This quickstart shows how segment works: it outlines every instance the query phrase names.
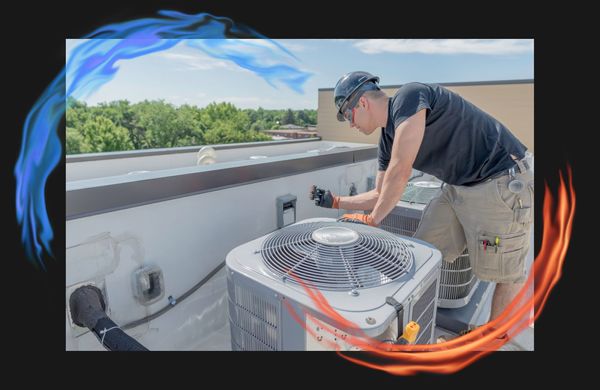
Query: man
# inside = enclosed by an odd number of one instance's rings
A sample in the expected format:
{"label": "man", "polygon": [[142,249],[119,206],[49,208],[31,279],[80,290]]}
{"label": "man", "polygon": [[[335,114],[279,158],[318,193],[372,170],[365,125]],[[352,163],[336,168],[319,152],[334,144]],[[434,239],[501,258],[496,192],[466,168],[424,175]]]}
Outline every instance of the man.
{"label": "man", "polygon": [[[378,155],[379,168],[374,191],[344,198],[314,187],[311,195],[319,206],[353,210],[371,210],[370,214],[346,214],[342,217],[377,227],[401,198],[413,168],[435,176],[446,183],[440,196],[432,200],[425,209],[415,237],[430,243],[440,250],[445,261],[453,262],[467,247],[475,275],[481,279],[497,283],[493,297],[490,319],[495,319],[513,299],[523,285],[526,275],[525,258],[529,248],[529,236],[532,222],[533,188],[532,155],[526,152],[527,148],[500,122],[458,95],[436,84],[410,83],[401,86],[392,98],[388,97],[378,86],[379,78],[367,72],[356,71],[346,74],[335,85],[334,96],[338,121],[349,121],[350,126],[367,135],[382,127]],[[314,197],[316,190],[321,196]]]}

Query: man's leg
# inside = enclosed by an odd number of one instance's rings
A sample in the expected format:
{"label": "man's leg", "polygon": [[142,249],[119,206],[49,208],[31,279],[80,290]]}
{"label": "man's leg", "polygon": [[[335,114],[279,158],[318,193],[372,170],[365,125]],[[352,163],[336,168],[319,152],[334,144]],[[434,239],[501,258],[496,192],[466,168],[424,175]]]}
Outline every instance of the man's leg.
{"label": "man's leg", "polygon": [[450,200],[448,192],[448,186],[446,185],[439,196],[431,200],[425,209],[417,230],[414,235],[415,238],[425,241],[433,245],[442,253],[443,261],[454,262],[459,255],[461,255],[466,247],[466,241],[463,229],[454,211],[450,205]]}
{"label": "man's leg", "polygon": [[491,312],[490,317],[490,321],[498,317],[511,302],[514,298],[520,291],[524,284],[524,282],[519,283],[496,283],[495,289],[492,300]]}
{"label": "man's leg", "polygon": [[[461,255],[466,247],[466,240],[464,231],[451,205],[453,191],[449,185],[445,185],[440,196],[431,200],[425,209],[418,228],[414,237],[429,243],[436,247],[442,254],[443,261],[454,262],[459,255]],[[439,343],[447,340],[444,336],[440,336],[437,341]]]}
{"label": "man's leg", "polygon": [[457,187],[457,193],[452,204],[464,229],[474,272],[479,279],[497,282],[493,297],[490,320],[497,318],[512,301],[522,288],[527,275],[525,260],[529,247],[529,237],[533,212],[533,176],[531,172],[515,175],[524,185],[521,192],[515,194],[509,190],[508,184],[513,178],[507,175],[472,187]]}

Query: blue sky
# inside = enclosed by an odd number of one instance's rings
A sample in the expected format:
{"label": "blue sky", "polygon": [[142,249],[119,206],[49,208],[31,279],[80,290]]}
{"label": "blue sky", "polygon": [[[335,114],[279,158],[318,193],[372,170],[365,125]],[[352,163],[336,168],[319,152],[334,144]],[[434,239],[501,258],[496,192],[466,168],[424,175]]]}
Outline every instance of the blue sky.
{"label": "blue sky", "polygon": [[[380,85],[395,85],[413,81],[436,83],[520,79],[534,79],[533,40],[414,39],[293,39],[274,40],[294,55],[286,54],[268,42],[254,40],[246,41],[277,49],[277,62],[285,63],[312,75],[303,85],[303,93],[299,93],[282,84],[270,85],[261,77],[229,60],[215,58],[183,42],[168,50],[154,53],[141,57],[117,62],[119,70],[114,78],[84,100],[90,105],[113,100],[126,99],[133,102],[162,99],[175,105],[190,104],[203,107],[212,102],[230,102],[241,108],[291,109],[316,109],[318,105],[318,88],[332,88],[342,75],[352,70],[364,70],[380,77]],[[70,39],[66,41],[67,61],[71,50],[85,40]]]}

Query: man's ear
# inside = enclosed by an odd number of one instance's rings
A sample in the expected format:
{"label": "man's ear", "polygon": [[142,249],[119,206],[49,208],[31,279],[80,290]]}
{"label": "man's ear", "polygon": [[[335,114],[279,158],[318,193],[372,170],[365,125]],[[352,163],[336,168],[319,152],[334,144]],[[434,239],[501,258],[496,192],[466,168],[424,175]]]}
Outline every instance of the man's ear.
{"label": "man's ear", "polygon": [[361,96],[359,99],[359,103],[361,103],[364,108],[368,108],[370,103],[366,97],[365,96]]}

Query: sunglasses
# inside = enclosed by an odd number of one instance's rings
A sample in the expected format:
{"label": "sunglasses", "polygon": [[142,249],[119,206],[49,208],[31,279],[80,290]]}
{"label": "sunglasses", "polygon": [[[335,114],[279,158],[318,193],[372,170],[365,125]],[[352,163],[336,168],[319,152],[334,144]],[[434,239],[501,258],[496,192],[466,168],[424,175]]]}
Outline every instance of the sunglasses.
{"label": "sunglasses", "polygon": [[352,107],[354,108],[349,108],[344,111],[343,113],[343,117],[349,122],[353,123],[354,121],[354,109],[357,107]]}
{"label": "sunglasses", "polygon": [[349,122],[353,123],[354,115],[354,109],[357,108],[358,102],[362,94],[354,94],[356,95],[347,100],[345,104],[343,106],[340,111],[341,111],[344,118],[345,119]]}

